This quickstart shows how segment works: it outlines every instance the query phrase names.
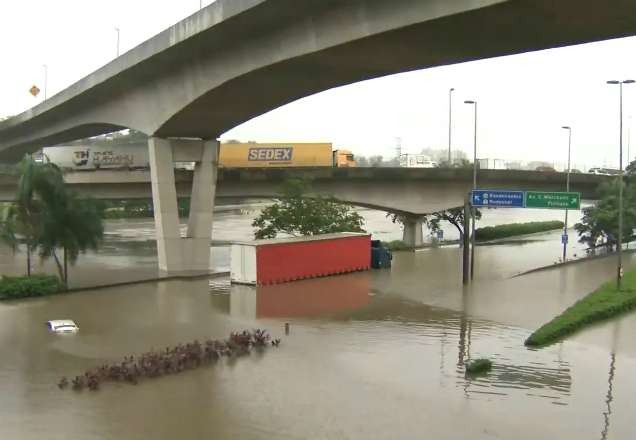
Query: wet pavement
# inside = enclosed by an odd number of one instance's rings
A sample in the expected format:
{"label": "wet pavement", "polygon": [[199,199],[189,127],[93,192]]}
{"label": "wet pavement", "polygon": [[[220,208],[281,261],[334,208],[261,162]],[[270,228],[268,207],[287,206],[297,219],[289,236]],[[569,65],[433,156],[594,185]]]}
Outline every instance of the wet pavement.
{"label": "wet pavement", "polygon": [[[537,351],[524,348],[523,341],[532,330],[614,274],[613,258],[594,260],[514,278],[510,275],[555,261],[559,247],[552,234],[540,234],[525,242],[477,248],[477,279],[472,287],[462,288],[459,276],[459,249],[451,247],[395,254],[393,268],[258,288],[230,285],[228,278],[152,282],[46,298],[0,303],[0,438],[33,439],[158,439],[185,438],[297,439],[496,438],[624,439],[636,437],[633,423],[636,353],[630,340],[636,326],[633,314],[579,333],[570,340]],[[232,330],[262,327],[283,340],[280,347],[178,375],[144,381],[138,385],[105,384],[99,392],[59,391],[55,384],[60,377],[79,374],[88,368],[135,353],[207,337],[225,337]],[[146,273],[156,264],[151,240],[152,222],[109,222],[110,236],[103,251],[82,257],[72,276],[109,278],[120,272]],[[215,223],[217,240],[245,236],[250,215],[230,214]],[[56,335],[47,333],[43,322],[59,318],[74,318],[82,328],[78,334]],[[477,378],[464,377],[464,361],[484,356],[494,361],[493,371]],[[374,228],[389,238],[400,232],[377,213]],[[216,269],[227,267],[227,246],[214,247],[212,261]],[[2,269],[13,267],[5,254]],[[290,334],[285,336],[284,323],[290,323]]]}

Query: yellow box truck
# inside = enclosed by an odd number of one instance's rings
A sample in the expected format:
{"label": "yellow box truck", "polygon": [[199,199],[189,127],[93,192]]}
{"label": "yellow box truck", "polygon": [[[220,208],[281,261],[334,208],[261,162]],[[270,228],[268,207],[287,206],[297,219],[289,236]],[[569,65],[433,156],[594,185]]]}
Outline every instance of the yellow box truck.
{"label": "yellow box truck", "polygon": [[331,143],[222,143],[220,147],[219,166],[227,168],[261,168],[284,167],[334,167],[334,160]]}

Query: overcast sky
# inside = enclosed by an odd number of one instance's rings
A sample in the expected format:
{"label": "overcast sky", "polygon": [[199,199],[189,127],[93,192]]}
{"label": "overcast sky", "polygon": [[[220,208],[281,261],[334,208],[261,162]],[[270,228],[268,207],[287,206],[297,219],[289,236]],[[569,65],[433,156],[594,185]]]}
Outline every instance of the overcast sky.
{"label": "overcast sky", "polygon": [[[330,90],[295,102],[247,122],[224,134],[223,138],[263,141],[326,141],[364,155],[380,154],[388,158],[394,155],[397,136],[401,138],[403,152],[417,152],[425,147],[448,148],[448,89],[454,86],[453,147],[472,154],[473,119],[472,107],[462,103],[466,99],[475,99],[479,102],[478,157],[526,160],[547,160],[561,168],[567,156],[567,133],[559,127],[565,124],[573,127],[573,167],[618,166],[618,87],[605,85],[605,80],[636,78],[636,37],[405,73]],[[48,96],[55,94],[113,59],[116,52],[116,26],[121,30],[120,51],[125,52],[199,9],[199,0],[56,0],[0,0],[0,40],[2,44],[2,67],[0,71],[0,117],[18,113],[40,102],[42,95],[34,99],[27,91],[33,85],[44,88],[44,64],[48,65]],[[625,150],[627,154],[627,134],[632,112],[636,116],[636,87],[625,86]],[[636,156],[636,133],[634,129],[634,145],[632,157]]]}

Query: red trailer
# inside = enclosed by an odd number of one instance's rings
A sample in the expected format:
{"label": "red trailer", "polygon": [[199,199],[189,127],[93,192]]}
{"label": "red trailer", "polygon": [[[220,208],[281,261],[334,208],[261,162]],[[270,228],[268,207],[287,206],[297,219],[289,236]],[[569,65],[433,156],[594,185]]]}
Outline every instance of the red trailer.
{"label": "red trailer", "polygon": [[257,240],[249,242],[240,242],[232,244],[231,255],[231,280],[235,283],[258,285],[266,285],[364,270],[368,270],[370,266],[370,235],[362,233],[336,233],[322,235],[277,239]]}

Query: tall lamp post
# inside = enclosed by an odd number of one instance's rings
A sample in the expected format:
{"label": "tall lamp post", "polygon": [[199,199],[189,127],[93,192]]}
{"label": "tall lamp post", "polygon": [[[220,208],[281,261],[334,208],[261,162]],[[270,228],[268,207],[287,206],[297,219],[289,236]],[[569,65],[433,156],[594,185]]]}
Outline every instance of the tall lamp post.
{"label": "tall lamp post", "polygon": [[619,196],[618,209],[619,213],[618,225],[617,262],[617,290],[620,291],[621,287],[623,274],[622,261],[622,246],[623,224],[623,84],[631,84],[636,81],[629,79],[624,81],[613,80],[607,81],[607,84],[614,85],[619,85],[619,177]]}
{"label": "tall lamp post", "polygon": [[116,46],[116,57],[119,57],[120,51],[120,28],[118,27],[113,28],[115,29],[117,35]]}
{"label": "tall lamp post", "polygon": [[47,98],[47,94],[48,78],[48,67],[45,63],[43,66],[44,72],[44,100],[48,99]]}
{"label": "tall lamp post", "polygon": [[[474,107],[474,140],[473,163],[473,190],[477,189],[477,119],[477,101],[473,100],[467,100],[463,103],[475,106]],[[475,237],[475,209],[471,205],[471,214],[472,218],[471,227],[471,257],[470,261],[471,275],[471,281],[474,277],[474,259]]]}
{"label": "tall lamp post", "polygon": [[[571,127],[567,126],[563,126],[562,129],[568,130],[568,157],[567,161],[566,184],[566,192],[570,192],[570,177],[571,167],[570,163],[571,157],[571,140],[572,132]],[[567,231],[568,227],[568,210],[566,207],[565,214],[564,227],[562,240],[563,244],[563,250],[562,261],[565,262],[567,255],[568,233]]]}
{"label": "tall lamp post", "polygon": [[449,114],[448,121],[449,119],[448,134],[448,166],[451,167],[452,165],[451,147],[452,131],[452,93],[453,93],[455,89],[450,87],[449,92]]}

